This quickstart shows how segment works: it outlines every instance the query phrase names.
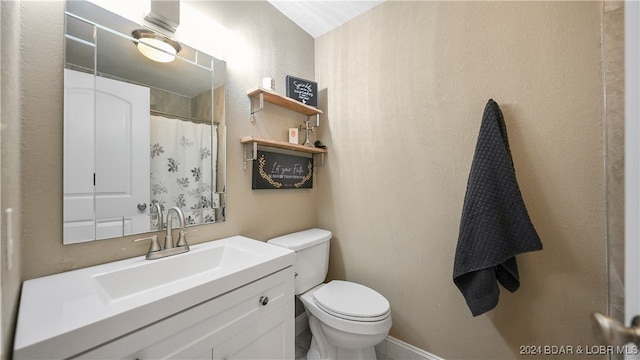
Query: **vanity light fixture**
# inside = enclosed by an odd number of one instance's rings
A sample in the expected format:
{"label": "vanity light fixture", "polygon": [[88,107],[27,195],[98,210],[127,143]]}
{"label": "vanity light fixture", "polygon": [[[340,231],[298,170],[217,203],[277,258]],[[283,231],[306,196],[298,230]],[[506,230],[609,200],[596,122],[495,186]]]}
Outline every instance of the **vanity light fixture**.
{"label": "vanity light fixture", "polygon": [[146,29],[137,29],[132,32],[133,37],[138,40],[137,45],[138,51],[151,60],[164,63],[172,62],[175,58],[177,53],[181,51],[181,44],[162,35]]}

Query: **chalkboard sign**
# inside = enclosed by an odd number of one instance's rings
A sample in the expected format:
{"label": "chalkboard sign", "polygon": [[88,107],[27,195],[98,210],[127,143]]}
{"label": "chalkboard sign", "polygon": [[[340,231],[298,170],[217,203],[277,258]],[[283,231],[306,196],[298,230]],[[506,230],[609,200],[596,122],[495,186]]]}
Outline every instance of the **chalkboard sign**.
{"label": "chalkboard sign", "polygon": [[271,152],[258,150],[256,159],[253,164],[252,189],[283,189],[312,188],[313,178],[313,158]]}
{"label": "chalkboard sign", "polygon": [[315,82],[287,75],[285,80],[286,84],[286,96],[290,98],[294,99],[307,105],[317,107],[317,83]]}

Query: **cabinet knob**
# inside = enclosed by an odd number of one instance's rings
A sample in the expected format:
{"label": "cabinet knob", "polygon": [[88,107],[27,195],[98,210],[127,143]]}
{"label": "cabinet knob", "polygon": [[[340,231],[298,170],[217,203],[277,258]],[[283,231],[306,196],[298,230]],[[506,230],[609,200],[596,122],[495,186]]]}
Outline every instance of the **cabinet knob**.
{"label": "cabinet knob", "polygon": [[266,296],[261,296],[259,300],[259,303],[263,305],[263,306],[268,304],[269,300],[270,299]]}

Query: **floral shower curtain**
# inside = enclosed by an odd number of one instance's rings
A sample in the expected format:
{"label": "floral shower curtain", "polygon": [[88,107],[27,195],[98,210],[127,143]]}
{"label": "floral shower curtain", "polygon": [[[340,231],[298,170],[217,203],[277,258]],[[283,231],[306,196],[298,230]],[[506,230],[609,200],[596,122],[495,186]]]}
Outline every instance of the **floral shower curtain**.
{"label": "floral shower curtain", "polygon": [[183,211],[187,224],[210,222],[215,222],[215,211],[212,207],[212,189],[215,185],[216,177],[215,173],[217,154],[217,127],[207,124],[203,124],[151,115],[151,162],[150,166],[151,190],[151,204],[159,203],[166,220],[166,211],[172,207],[177,206]]}

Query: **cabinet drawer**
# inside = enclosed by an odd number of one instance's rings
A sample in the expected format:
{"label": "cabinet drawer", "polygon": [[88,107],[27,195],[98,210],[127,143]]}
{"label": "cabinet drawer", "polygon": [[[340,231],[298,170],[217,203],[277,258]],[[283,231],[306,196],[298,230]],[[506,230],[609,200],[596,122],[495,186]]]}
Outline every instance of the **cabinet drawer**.
{"label": "cabinet drawer", "polygon": [[[212,358],[214,348],[233,338],[248,328],[270,322],[279,323],[282,328],[281,334],[289,334],[288,338],[281,338],[280,342],[286,342],[285,348],[291,348],[291,357],[293,357],[293,335],[294,310],[293,269],[289,267],[266,277],[248,284],[218,297],[179,312],[174,315],[133,332],[76,357],[78,359],[153,359],[176,358],[186,359],[193,358]],[[268,301],[260,302],[261,297],[268,297]]]}

